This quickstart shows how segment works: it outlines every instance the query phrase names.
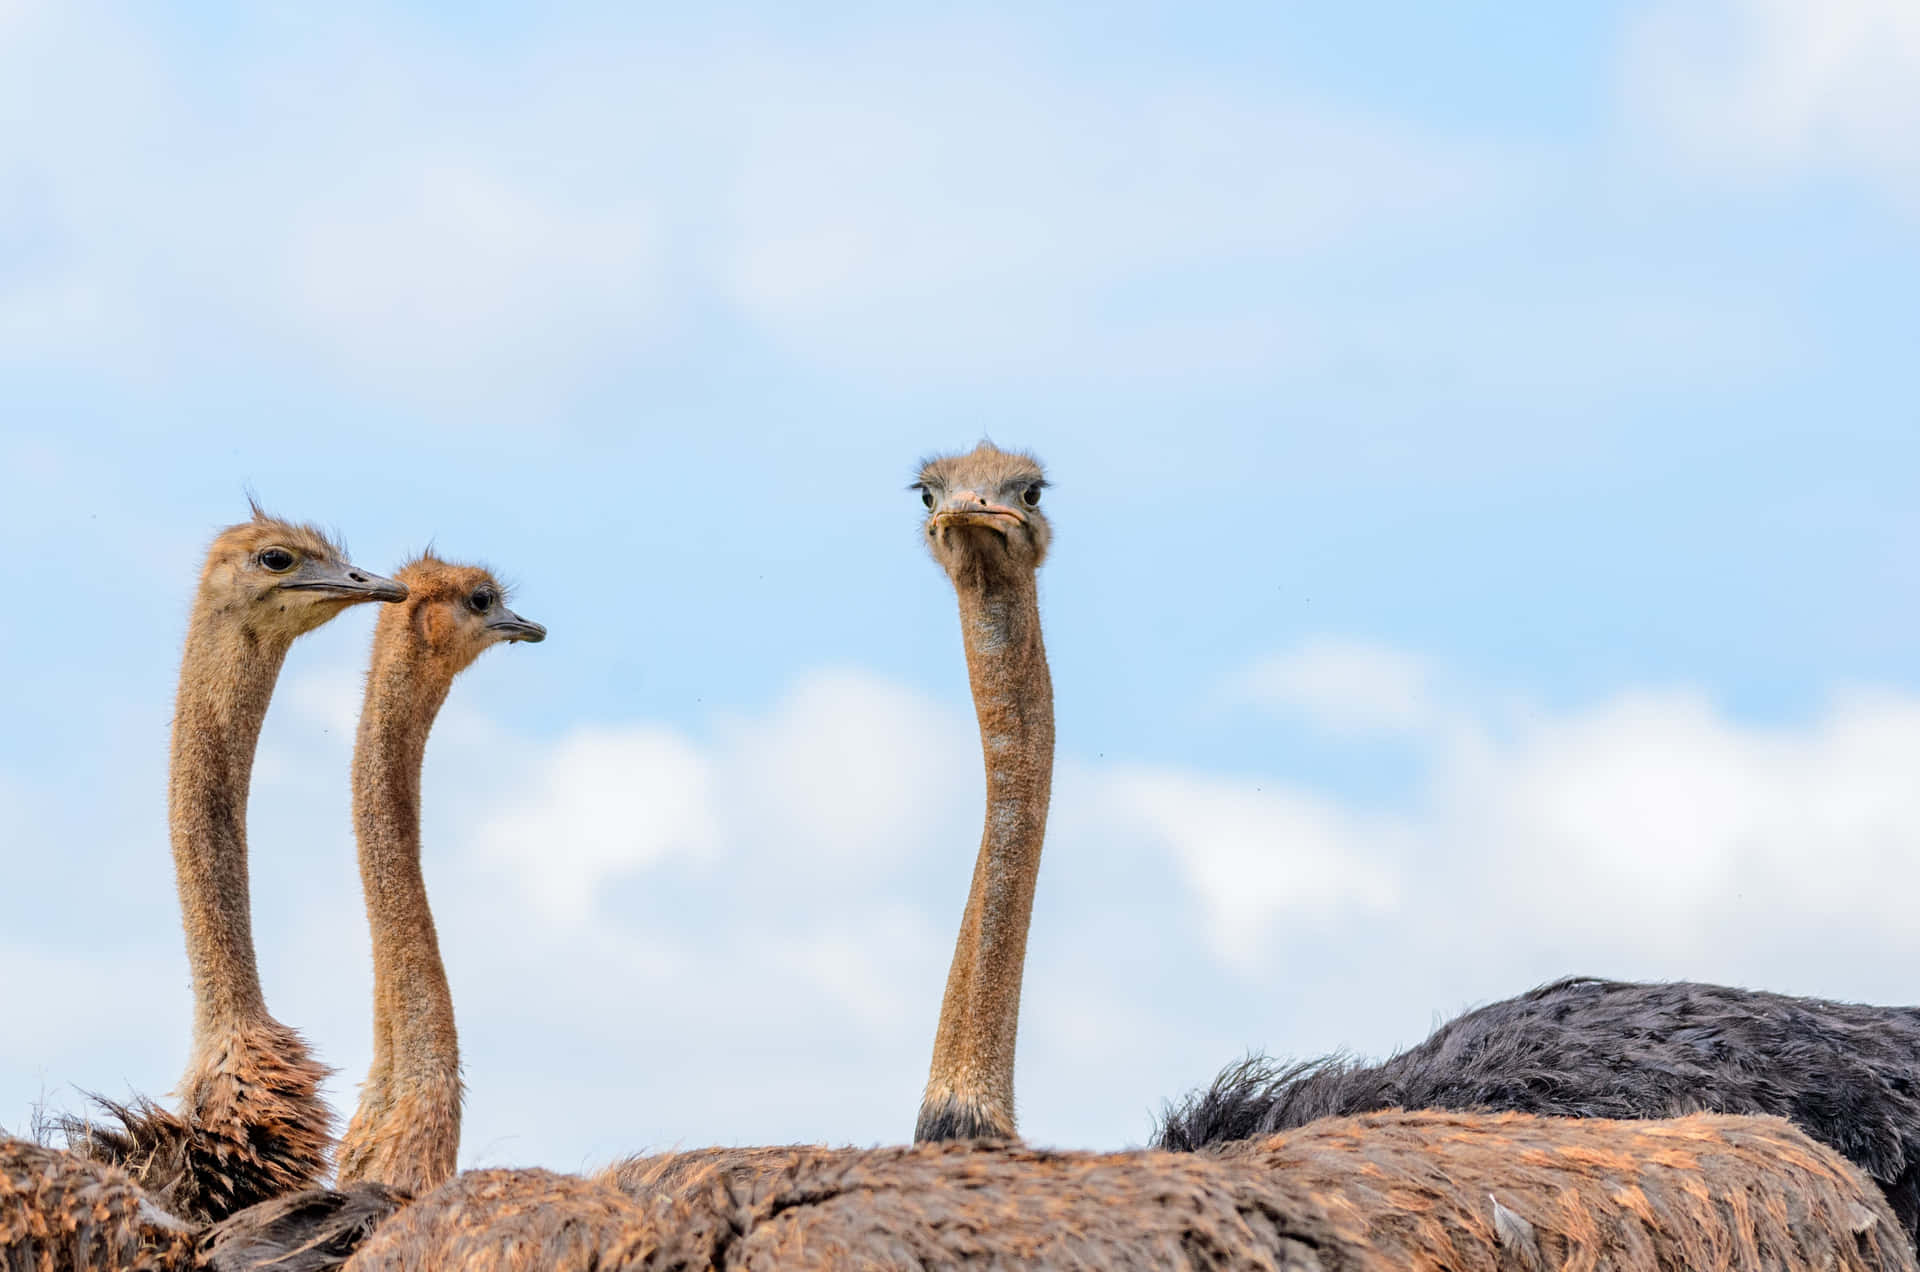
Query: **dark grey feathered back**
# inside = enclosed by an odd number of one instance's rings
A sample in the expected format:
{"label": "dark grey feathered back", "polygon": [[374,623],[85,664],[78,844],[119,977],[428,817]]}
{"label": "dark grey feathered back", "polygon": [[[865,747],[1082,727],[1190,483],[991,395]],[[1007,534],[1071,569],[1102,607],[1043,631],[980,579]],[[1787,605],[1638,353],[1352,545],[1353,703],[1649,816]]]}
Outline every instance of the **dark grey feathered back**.
{"label": "dark grey feathered back", "polygon": [[1700,1111],[1780,1115],[1847,1157],[1877,1181],[1907,1232],[1920,1242],[1920,1007],[1875,1007],[1684,982],[1640,984],[1572,977],[1458,1016],[1417,1045],[1373,1066],[1334,1057],[1286,1066],[1256,1056],[1227,1069],[1210,1085],[1164,1113],[1154,1144],[1181,1152],[1305,1125],[1320,1118],[1395,1108],[1518,1111],[1545,1115],[1631,1119],[1660,1118]]}

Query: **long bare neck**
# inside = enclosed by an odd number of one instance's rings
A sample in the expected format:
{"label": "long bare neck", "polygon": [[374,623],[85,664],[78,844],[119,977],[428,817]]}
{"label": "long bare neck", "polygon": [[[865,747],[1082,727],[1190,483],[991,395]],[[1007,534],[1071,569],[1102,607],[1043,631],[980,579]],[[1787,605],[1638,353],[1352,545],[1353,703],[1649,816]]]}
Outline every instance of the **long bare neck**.
{"label": "long bare neck", "polygon": [[1054,733],[1052,690],[1041,633],[1034,576],[1028,570],[1001,575],[967,574],[955,580],[968,667],[981,735],[986,773],[986,822],[941,1010],[930,1075],[915,1134],[917,1140],[1014,1136],[1014,1061],[1025,950],[1050,796]]}
{"label": "long bare neck", "polygon": [[[353,809],[363,890],[371,930],[375,981],[374,1058],[359,1106],[340,1149],[341,1182],[370,1179],[421,1192],[451,1175],[457,1153],[461,1097],[457,1035],[452,1001],[420,866],[420,776],[428,734],[451,685],[452,675],[404,643],[377,639],[356,745],[353,773]],[[383,621],[381,638],[393,630]]]}
{"label": "long bare neck", "polygon": [[170,834],[194,991],[196,1050],[222,1031],[267,1020],[251,932],[246,817],[251,770],[260,729],[287,650],[286,644],[264,641],[224,612],[204,603],[196,607],[189,626],[173,725],[169,798]]}

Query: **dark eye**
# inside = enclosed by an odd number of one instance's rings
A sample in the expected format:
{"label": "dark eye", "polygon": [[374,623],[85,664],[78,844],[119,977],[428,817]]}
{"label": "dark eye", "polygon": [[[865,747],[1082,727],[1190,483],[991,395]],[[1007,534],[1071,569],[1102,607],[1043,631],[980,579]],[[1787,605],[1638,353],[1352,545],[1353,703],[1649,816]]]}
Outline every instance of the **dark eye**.
{"label": "dark eye", "polygon": [[1028,486],[1023,492],[1021,497],[1024,504],[1029,507],[1035,507],[1040,503],[1042,487],[1036,484]]}
{"label": "dark eye", "polygon": [[469,598],[468,603],[469,608],[477,614],[485,614],[493,607],[497,598],[494,592],[490,589],[482,588],[473,593]]}
{"label": "dark eye", "polygon": [[296,559],[293,553],[283,547],[269,547],[258,554],[257,561],[264,568],[272,572],[279,573],[285,572],[294,566]]}
{"label": "dark eye", "polygon": [[924,486],[920,488],[923,504],[928,510],[934,508],[936,500],[930,488]]}

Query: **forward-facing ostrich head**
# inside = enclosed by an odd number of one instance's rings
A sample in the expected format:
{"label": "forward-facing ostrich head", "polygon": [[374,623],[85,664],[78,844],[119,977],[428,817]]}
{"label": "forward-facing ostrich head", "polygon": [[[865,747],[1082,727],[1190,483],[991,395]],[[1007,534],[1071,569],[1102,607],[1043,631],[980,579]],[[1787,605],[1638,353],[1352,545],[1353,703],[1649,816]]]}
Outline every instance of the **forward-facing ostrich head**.
{"label": "forward-facing ostrich head", "polygon": [[268,515],[255,506],[251,520],[225,528],[210,546],[199,584],[198,605],[271,645],[285,645],[330,620],[351,604],[373,601],[399,601],[408,595],[403,584],[358,568],[348,560],[344,547],[317,527],[289,522]]}
{"label": "forward-facing ostrich head", "polygon": [[928,511],[924,526],[928,549],[957,584],[965,574],[993,575],[1036,569],[1045,559],[1052,529],[1038,505],[1047,482],[1039,462],[1029,454],[1003,451],[984,439],[968,454],[935,458],[924,462],[914,486]]}
{"label": "forward-facing ostrich head", "polygon": [[[538,642],[545,639],[546,627],[517,615],[506,604],[509,589],[484,567],[445,562],[428,551],[401,567],[395,575],[409,590],[407,601],[381,614],[376,645],[406,650],[410,656],[430,660],[448,683],[490,647],[503,642]],[[413,639],[397,642],[383,633],[394,623],[412,627]]]}

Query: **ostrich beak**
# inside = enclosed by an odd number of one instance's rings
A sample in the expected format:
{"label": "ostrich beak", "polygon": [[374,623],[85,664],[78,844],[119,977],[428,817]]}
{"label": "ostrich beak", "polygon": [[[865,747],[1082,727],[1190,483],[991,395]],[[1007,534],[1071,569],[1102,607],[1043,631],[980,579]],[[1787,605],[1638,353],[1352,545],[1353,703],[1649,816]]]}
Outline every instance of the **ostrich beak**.
{"label": "ostrich beak", "polygon": [[280,585],[283,590],[314,591],[349,602],[375,601],[394,602],[405,600],[409,594],[408,586],[395,580],[375,574],[348,563],[334,563],[308,559],[288,581]]}
{"label": "ostrich beak", "polygon": [[485,623],[486,629],[497,634],[498,638],[513,642],[539,643],[545,639],[547,633],[544,625],[525,619],[502,606]]}
{"label": "ostrich beak", "polygon": [[952,525],[982,525],[1004,530],[1006,518],[1023,525],[1029,520],[1022,511],[1006,505],[989,502],[976,492],[964,489],[949,493],[929,519],[937,524]]}

